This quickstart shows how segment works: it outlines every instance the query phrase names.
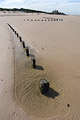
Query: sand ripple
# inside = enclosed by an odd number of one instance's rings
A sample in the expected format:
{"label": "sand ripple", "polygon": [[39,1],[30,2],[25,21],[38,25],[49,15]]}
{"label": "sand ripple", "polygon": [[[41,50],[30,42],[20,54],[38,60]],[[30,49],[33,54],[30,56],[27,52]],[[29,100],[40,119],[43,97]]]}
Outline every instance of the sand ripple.
{"label": "sand ripple", "polygon": [[[23,49],[21,44],[17,45],[16,44],[15,55],[15,96],[17,101],[27,112],[33,114],[31,115],[42,117],[46,117],[58,115],[61,113],[63,113],[63,107],[61,97],[62,90],[60,86],[60,83],[55,79],[53,74],[50,70],[49,66],[39,57],[35,51],[36,50],[30,50],[30,52],[33,56],[34,53],[36,56],[37,61],[37,65],[36,69],[33,69],[32,66],[31,61],[31,57],[27,57],[25,51]],[[46,78],[50,83],[50,88],[47,94],[43,95],[40,92],[38,87],[39,83],[39,80],[43,78]]]}

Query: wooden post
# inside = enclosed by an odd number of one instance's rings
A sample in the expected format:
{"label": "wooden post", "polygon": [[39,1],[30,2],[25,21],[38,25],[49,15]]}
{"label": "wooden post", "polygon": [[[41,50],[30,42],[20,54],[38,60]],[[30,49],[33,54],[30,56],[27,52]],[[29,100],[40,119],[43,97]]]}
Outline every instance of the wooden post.
{"label": "wooden post", "polygon": [[35,57],[32,57],[31,60],[32,60],[33,68],[37,67],[36,66],[36,62]]}
{"label": "wooden post", "polygon": [[11,29],[11,26],[10,27]]}
{"label": "wooden post", "polygon": [[23,45],[23,48],[25,48],[25,43],[26,42],[22,41]]}
{"label": "wooden post", "polygon": [[13,31],[14,33],[14,28]]}
{"label": "wooden post", "polygon": [[16,35],[16,30],[15,33]]}
{"label": "wooden post", "polygon": [[12,27],[11,28],[12,30]]}
{"label": "wooden post", "polygon": [[29,56],[29,48],[27,46],[26,51],[27,56]]}
{"label": "wooden post", "polygon": [[22,42],[22,38],[20,37],[19,36],[20,42]]}

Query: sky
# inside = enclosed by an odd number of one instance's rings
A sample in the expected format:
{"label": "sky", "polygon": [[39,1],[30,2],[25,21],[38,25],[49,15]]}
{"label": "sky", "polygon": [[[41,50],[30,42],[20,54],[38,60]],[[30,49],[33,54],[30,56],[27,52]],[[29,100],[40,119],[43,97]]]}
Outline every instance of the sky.
{"label": "sky", "polygon": [[50,12],[54,10],[59,10],[61,12],[65,12],[63,13],[69,14],[80,15],[80,0],[0,0],[0,8],[23,8],[32,9],[39,10],[43,11]]}

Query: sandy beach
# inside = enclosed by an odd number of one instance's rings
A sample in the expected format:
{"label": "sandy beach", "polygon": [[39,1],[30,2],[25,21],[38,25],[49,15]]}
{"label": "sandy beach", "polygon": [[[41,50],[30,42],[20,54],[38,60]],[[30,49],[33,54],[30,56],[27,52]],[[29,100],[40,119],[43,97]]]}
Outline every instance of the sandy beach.
{"label": "sandy beach", "polygon": [[[4,13],[0,12],[0,44],[0,56],[1,54],[0,61],[0,120],[80,120],[80,93],[79,95],[80,88],[79,83],[80,85],[80,16],[74,16],[68,15],[64,16],[60,15],[55,15],[31,13],[19,13],[21,12],[11,13],[13,12],[8,13],[8,12]],[[38,88],[40,79],[44,79],[43,78],[47,79],[50,83],[50,88],[47,94],[43,95],[40,93],[39,86]],[[14,28],[25,43],[26,47],[29,47],[30,56],[28,57],[26,56],[26,52],[24,48],[23,50],[22,44],[19,39],[16,35],[11,29],[8,25],[9,24]],[[32,68],[31,57],[35,55],[36,61],[36,68],[34,69]]]}

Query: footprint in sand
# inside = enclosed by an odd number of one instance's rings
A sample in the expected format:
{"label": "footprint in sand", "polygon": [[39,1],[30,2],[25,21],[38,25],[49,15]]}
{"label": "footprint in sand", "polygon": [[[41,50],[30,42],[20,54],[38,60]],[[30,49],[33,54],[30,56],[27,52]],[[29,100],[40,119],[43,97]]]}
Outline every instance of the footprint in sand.
{"label": "footprint in sand", "polygon": [[3,79],[0,80],[3,81]]}
{"label": "footprint in sand", "polygon": [[44,50],[44,47],[42,47],[42,50]]}
{"label": "footprint in sand", "polygon": [[67,104],[67,107],[70,107],[70,104]]}
{"label": "footprint in sand", "polygon": [[68,51],[68,49],[65,49],[65,51]]}
{"label": "footprint in sand", "polygon": [[7,91],[4,92],[7,93]]}

